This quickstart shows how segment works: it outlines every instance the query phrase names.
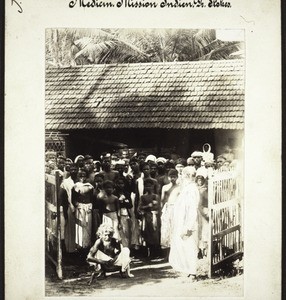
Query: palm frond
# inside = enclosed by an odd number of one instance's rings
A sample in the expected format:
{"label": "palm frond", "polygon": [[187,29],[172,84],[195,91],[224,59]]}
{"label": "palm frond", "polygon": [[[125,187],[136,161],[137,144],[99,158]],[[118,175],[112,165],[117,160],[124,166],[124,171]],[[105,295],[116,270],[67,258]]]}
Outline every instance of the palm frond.
{"label": "palm frond", "polygon": [[242,48],[243,46],[241,42],[221,42],[220,40],[220,46],[215,47],[209,51],[210,52],[196,59],[197,60],[214,60],[231,59],[236,57],[231,56],[231,54],[238,51],[242,51]]}
{"label": "palm frond", "polygon": [[117,39],[96,43],[90,38],[85,37],[81,39],[74,42],[74,44],[79,50],[74,57],[77,62],[77,58],[83,57],[89,61],[89,63],[111,63],[115,62],[122,63],[127,62],[146,61],[147,55],[133,46],[127,43]]}

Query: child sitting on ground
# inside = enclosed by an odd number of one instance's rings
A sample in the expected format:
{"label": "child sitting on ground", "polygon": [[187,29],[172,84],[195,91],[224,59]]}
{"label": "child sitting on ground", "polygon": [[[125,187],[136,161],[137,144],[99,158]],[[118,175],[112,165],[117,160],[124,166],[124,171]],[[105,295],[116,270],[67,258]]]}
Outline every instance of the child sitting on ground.
{"label": "child sitting on ground", "polygon": [[95,271],[92,275],[89,284],[91,284],[96,275],[96,271],[100,271],[96,278],[101,279],[106,278],[106,272],[116,270],[116,268],[120,268],[120,273],[123,278],[130,277],[135,277],[130,272],[130,262],[131,260],[129,255],[130,251],[127,247],[123,247],[121,243],[113,237],[114,231],[113,227],[107,224],[101,224],[96,234],[100,237],[96,241],[94,245],[91,249],[87,257],[87,260],[90,264],[95,266]]}

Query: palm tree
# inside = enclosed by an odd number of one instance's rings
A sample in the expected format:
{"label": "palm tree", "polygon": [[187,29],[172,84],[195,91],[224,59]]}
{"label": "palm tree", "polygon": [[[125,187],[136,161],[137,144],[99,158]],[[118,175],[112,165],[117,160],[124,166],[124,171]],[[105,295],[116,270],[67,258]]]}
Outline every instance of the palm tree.
{"label": "palm tree", "polygon": [[242,43],[237,41],[231,42],[224,42],[216,39],[215,30],[209,29],[200,30],[196,29],[51,29],[47,31],[46,42],[46,55],[47,65],[58,66],[69,66],[90,64],[111,63],[157,62],[178,61],[185,61],[215,59],[229,59],[233,58],[231,54],[242,50]]}

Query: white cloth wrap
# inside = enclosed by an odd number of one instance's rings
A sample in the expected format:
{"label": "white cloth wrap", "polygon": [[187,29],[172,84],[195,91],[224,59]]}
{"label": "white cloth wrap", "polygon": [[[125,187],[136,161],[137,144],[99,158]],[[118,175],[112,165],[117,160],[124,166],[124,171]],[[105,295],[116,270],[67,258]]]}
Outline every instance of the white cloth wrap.
{"label": "white cloth wrap", "polygon": [[[127,269],[131,261],[129,248],[125,247],[123,247],[116,260],[113,265],[115,266],[119,266],[123,272]],[[100,250],[98,250],[94,256],[94,258],[100,259],[106,262],[108,262],[108,261],[113,258],[109,256],[104,253]],[[96,270],[99,270],[100,268],[100,264],[91,262],[89,262],[90,265],[94,265]]]}

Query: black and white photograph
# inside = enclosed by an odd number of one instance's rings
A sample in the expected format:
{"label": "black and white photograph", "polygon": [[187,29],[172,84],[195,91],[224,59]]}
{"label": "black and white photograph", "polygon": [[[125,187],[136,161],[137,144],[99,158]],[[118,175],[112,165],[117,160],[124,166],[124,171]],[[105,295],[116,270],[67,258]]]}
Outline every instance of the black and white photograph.
{"label": "black and white photograph", "polygon": [[244,31],[231,29],[96,29],[52,28],[46,30],[45,56],[46,60],[45,89],[45,163],[45,291],[47,296],[152,296],[156,297],[209,296],[243,296],[243,265],[244,259],[243,210],[244,118],[245,72]]}
{"label": "black and white photograph", "polygon": [[14,0],[5,2],[5,36],[4,193],[4,209],[5,299],[51,299],[193,299],[218,300],[238,298],[245,300],[262,299],[281,300],[281,65],[281,27],[280,0],[198,0],[61,0]]}

